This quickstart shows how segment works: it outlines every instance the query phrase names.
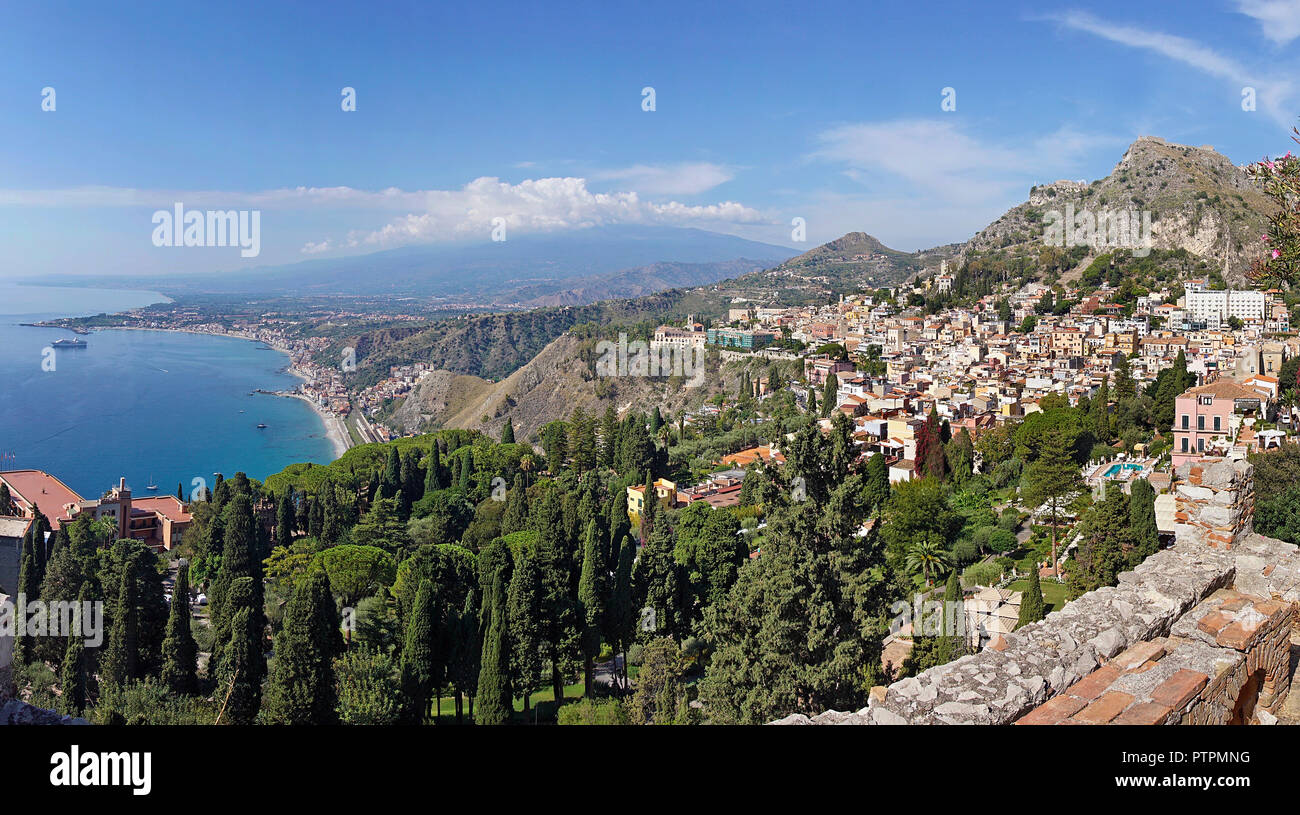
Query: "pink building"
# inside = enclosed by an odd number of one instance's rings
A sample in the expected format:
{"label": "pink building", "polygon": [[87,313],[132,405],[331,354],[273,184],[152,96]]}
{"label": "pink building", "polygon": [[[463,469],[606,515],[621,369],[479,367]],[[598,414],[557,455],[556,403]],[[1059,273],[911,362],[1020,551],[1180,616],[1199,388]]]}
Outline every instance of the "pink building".
{"label": "pink building", "polygon": [[1261,402],[1261,393],[1228,380],[1221,380],[1192,388],[1175,399],[1173,463],[1175,469],[1188,461],[1208,455],[1222,455],[1230,449],[1235,439],[1232,418],[1234,414],[1259,413]]}

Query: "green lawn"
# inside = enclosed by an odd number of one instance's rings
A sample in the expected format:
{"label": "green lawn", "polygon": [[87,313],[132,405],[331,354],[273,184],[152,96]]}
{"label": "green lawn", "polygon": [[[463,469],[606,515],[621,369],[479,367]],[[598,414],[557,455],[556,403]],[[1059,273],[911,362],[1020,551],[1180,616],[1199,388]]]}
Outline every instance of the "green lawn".
{"label": "green lawn", "polygon": [[[554,695],[548,683],[547,688],[533,693],[530,697],[530,708],[529,719],[525,723],[522,700],[514,699],[515,719],[516,724],[531,723],[535,716],[539,723],[553,723],[556,718],[556,707]],[[454,725],[456,721],[455,716],[455,699],[451,696],[444,696],[440,701],[437,724]],[[584,685],[580,677],[577,682],[564,686],[564,700],[566,704],[582,698],[584,694]],[[469,709],[468,700],[464,700],[463,709],[465,720],[469,722]],[[632,666],[630,673],[634,679],[639,668]]]}
{"label": "green lawn", "polygon": [[[1046,614],[1063,608],[1066,602],[1066,585],[1049,579],[1040,580],[1041,589],[1043,594]],[[1025,591],[1028,587],[1028,579],[1022,579],[1013,582],[1006,587],[1012,591]]]}

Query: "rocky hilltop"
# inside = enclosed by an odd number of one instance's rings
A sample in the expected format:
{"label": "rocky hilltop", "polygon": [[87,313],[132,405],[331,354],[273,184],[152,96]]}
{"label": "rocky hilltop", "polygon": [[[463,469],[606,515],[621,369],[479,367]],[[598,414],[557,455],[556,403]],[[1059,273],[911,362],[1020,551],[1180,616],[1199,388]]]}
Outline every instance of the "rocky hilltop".
{"label": "rocky hilltop", "polygon": [[1060,181],[1031,188],[1028,201],[1015,207],[973,237],[960,250],[962,260],[977,252],[1036,251],[1042,244],[1046,215],[1053,211],[1064,213],[1068,203],[1077,211],[1093,212],[1150,211],[1152,247],[1158,249],[1184,249],[1222,268],[1226,265],[1226,279],[1240,284],[1255,255],[1270,206],[1268,199],[1252,184],[1246,172],[1209,146],[1195,147],[1175,144],[1155,137],[1142,137],[1131,144],[1110,175],[1092,182]]}

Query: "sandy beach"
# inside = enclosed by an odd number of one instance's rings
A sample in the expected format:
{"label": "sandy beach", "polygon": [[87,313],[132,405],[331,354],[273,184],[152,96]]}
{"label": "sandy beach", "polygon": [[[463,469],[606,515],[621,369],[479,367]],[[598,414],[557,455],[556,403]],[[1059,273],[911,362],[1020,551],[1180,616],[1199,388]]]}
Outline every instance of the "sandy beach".
{"label": "sandy beach", "polygon": [[312,399],[304,394],[283,392],[274,395],[293,397],[303,401],[310,405],[321,419],[326,429],[327,435],[334,447],[334,458],[338,458],[352,446],[350,436],[341,418],[334,414],[323,409]]}

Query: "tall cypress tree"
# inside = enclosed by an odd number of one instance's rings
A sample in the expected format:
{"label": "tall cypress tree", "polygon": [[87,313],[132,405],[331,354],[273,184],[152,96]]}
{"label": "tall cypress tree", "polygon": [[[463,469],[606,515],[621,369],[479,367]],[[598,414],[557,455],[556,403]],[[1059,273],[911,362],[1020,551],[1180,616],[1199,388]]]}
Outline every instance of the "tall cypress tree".
{"label": "tall cypress tree", "polygon": [[1154,505],[1156,496],[1154,490],[1147,479],[1137,479],[1130,485],[1129,506],[1129,517],[1134,539],[1134,547],[1129,565],[1134,567],[1159,549],[1159,538]]}
{"label": "tall cypress tree", "polygon": [[88,677],[86,667],[86,658],[83,640],[76,637],[71,637],[60,669],[60,683],[65,714],[80,716],[86,706],[88,691]]}
{"label": "tall cypress tree", "polygon": [[277,508],[276,545],[287,547],[292,543],[296,517],[292,487],[290,485],[280,497]]}
{"label": "tall cypress tree", "polygon": [[623,653],[623,676],[625,688],[627,683],[627,668],[626,653],[634,638],[636,613],[634,604],[632,583],[634,564],[636,557],[636,544],[629,535],[624,534],[620,542],[609,611],[607,615],[608,623],[607,639]]}
{"label": "tall cypress tree", "polygon": [[1045,608],[1038,568],[1036,567],[1030,570],[1029,586],[1022,594],[1018,620],[1016,629],[1045,618]]}
{"label": "tall cypress tree", "polygon": [[500,440],[502,444],[515,444],[515,434],[512,419],[508,417],[503,427]]}
{"label": "tall cypress tree", "polygon": [[535,555],[525,553],[517,562],[509,585],[507,603],[508,634],[511,649],[510,660],[510,684],[513,690],[523,701],[525,720],[529,717],[531,694],[542,688],[542,586],[540,569]]}
{"label": "tall cypress tree", "polygon": [[822,416],[828,416],[835,409],[837,400],[838,378],[836,375],[832,374],[825,379],[822,406]]}
{"label": "tall cypress tree", "polygon": [[510,665],[509,623],[505,593],[500,574],[493,581],[490,600],[486,607],[490,609],[487,631],[483,641],[478,678],[474,719],[476,724],[497,725],[508,723],[512,712],[511,693],[509,681]]}
{"label": "tall cypress tree", "polygon": [[[32,603],[38,601],[40,588],[34,554],[29,551],[23,557],[22,566],[20,570],[18,591],[23,597],[26,603]],[[27,665],[35,659],[36,651],[35,644],[32,637],[24,631],[20,631],[14,639],[13,650],[13,662],[18,665]]]}
{"label": "tall cypress tree", "polygon": [[529,509],[527,502],[527,496],[523,473],[517,473],[514,477],[512,486],[507,495],[506,503],[501,520],[501,535],[506,535],[523,530],[527,527]]}
{"label": "tall cypress tree", "polygon": [[192,634],[190,618],[189,563],[181,559],[173,594],[163,647],[163,659],[162,680],[175,694],[189,694],[197,692],[197,645]]}
{"label": "tall cypress tree", "polygon": [[419,585],[411,613],[407,621],[401,663],[402,685],[407,704],[406,721],[411,724],[421,724],[427,713],[435,675],[434,652],[434,640],[437,633],[434,616],[435,607],[433,583],[428,580],[422,580]]}
{"label": "tall cypress tree", "polygon": [[607,572],[600,555],[601,545],[597,522],[593,519],[587,525],[579,584],[579,623],[582,627],[580,644],[583,660],[585,694],[591,697],[594,660],[600,649],[602,629],[605,613],[605,576]]}
{"label": "tall cypress tree", "polygon": [[243,576],[235,579],[228,590],[227,611],[230,615],[229,638],[223,649],[215,697],[222,700],[221,722],[233,724],[252,724],[256,719],[262,697],[262,681],[266,672],[264,646],[264,618],[260,600],[260,579],[255,587],[253,577]]}
{"label": "tall cypress tree", "polygon": [[572,662],[577,643],[576,605],[572,596],[568,538],[565,532],[557,488],[552,487],[542,501],[538,516],[538,537],[536,549],[542,589],[541,611],[543,656],[550,662],[553,696],[558,706],[563,699],[564,676]]}
{"label": "tall cypress tree", "polygon": [[381,497],[388,498],[394,498],[401,485],[401,463],[396,446],[389,445],[387,449],[387,456],[385,468],[381,477],[380,486]]}
{"label": "tall cypress tree", "polygon": [[439,490],[443,488],[443,484],[441,472],[442,467],[439,447],[436,439],[432,445],[431,451],[426,464],[424,492],[426,495]]}
{"label": "tall cypress tree", "polygon": [[103,683],[110,686],[122,687],[138,677],[138,619],[135,570],[138,565],[137,557],[130,557],[122,565],[118,592],[108,639],[108,643],[100,662],[100,675]]}
{"label": "tall cypress tree", "polygon": [[273,724],[331,724],[337,722],[336,702],[337,698],[333,660],[343,649],[338,617],[328,577],[323,568],[309,572],[305,583],[289,602],[283,625],[276,639],[276,659],[267,684],[263,706],[263,716]]}

